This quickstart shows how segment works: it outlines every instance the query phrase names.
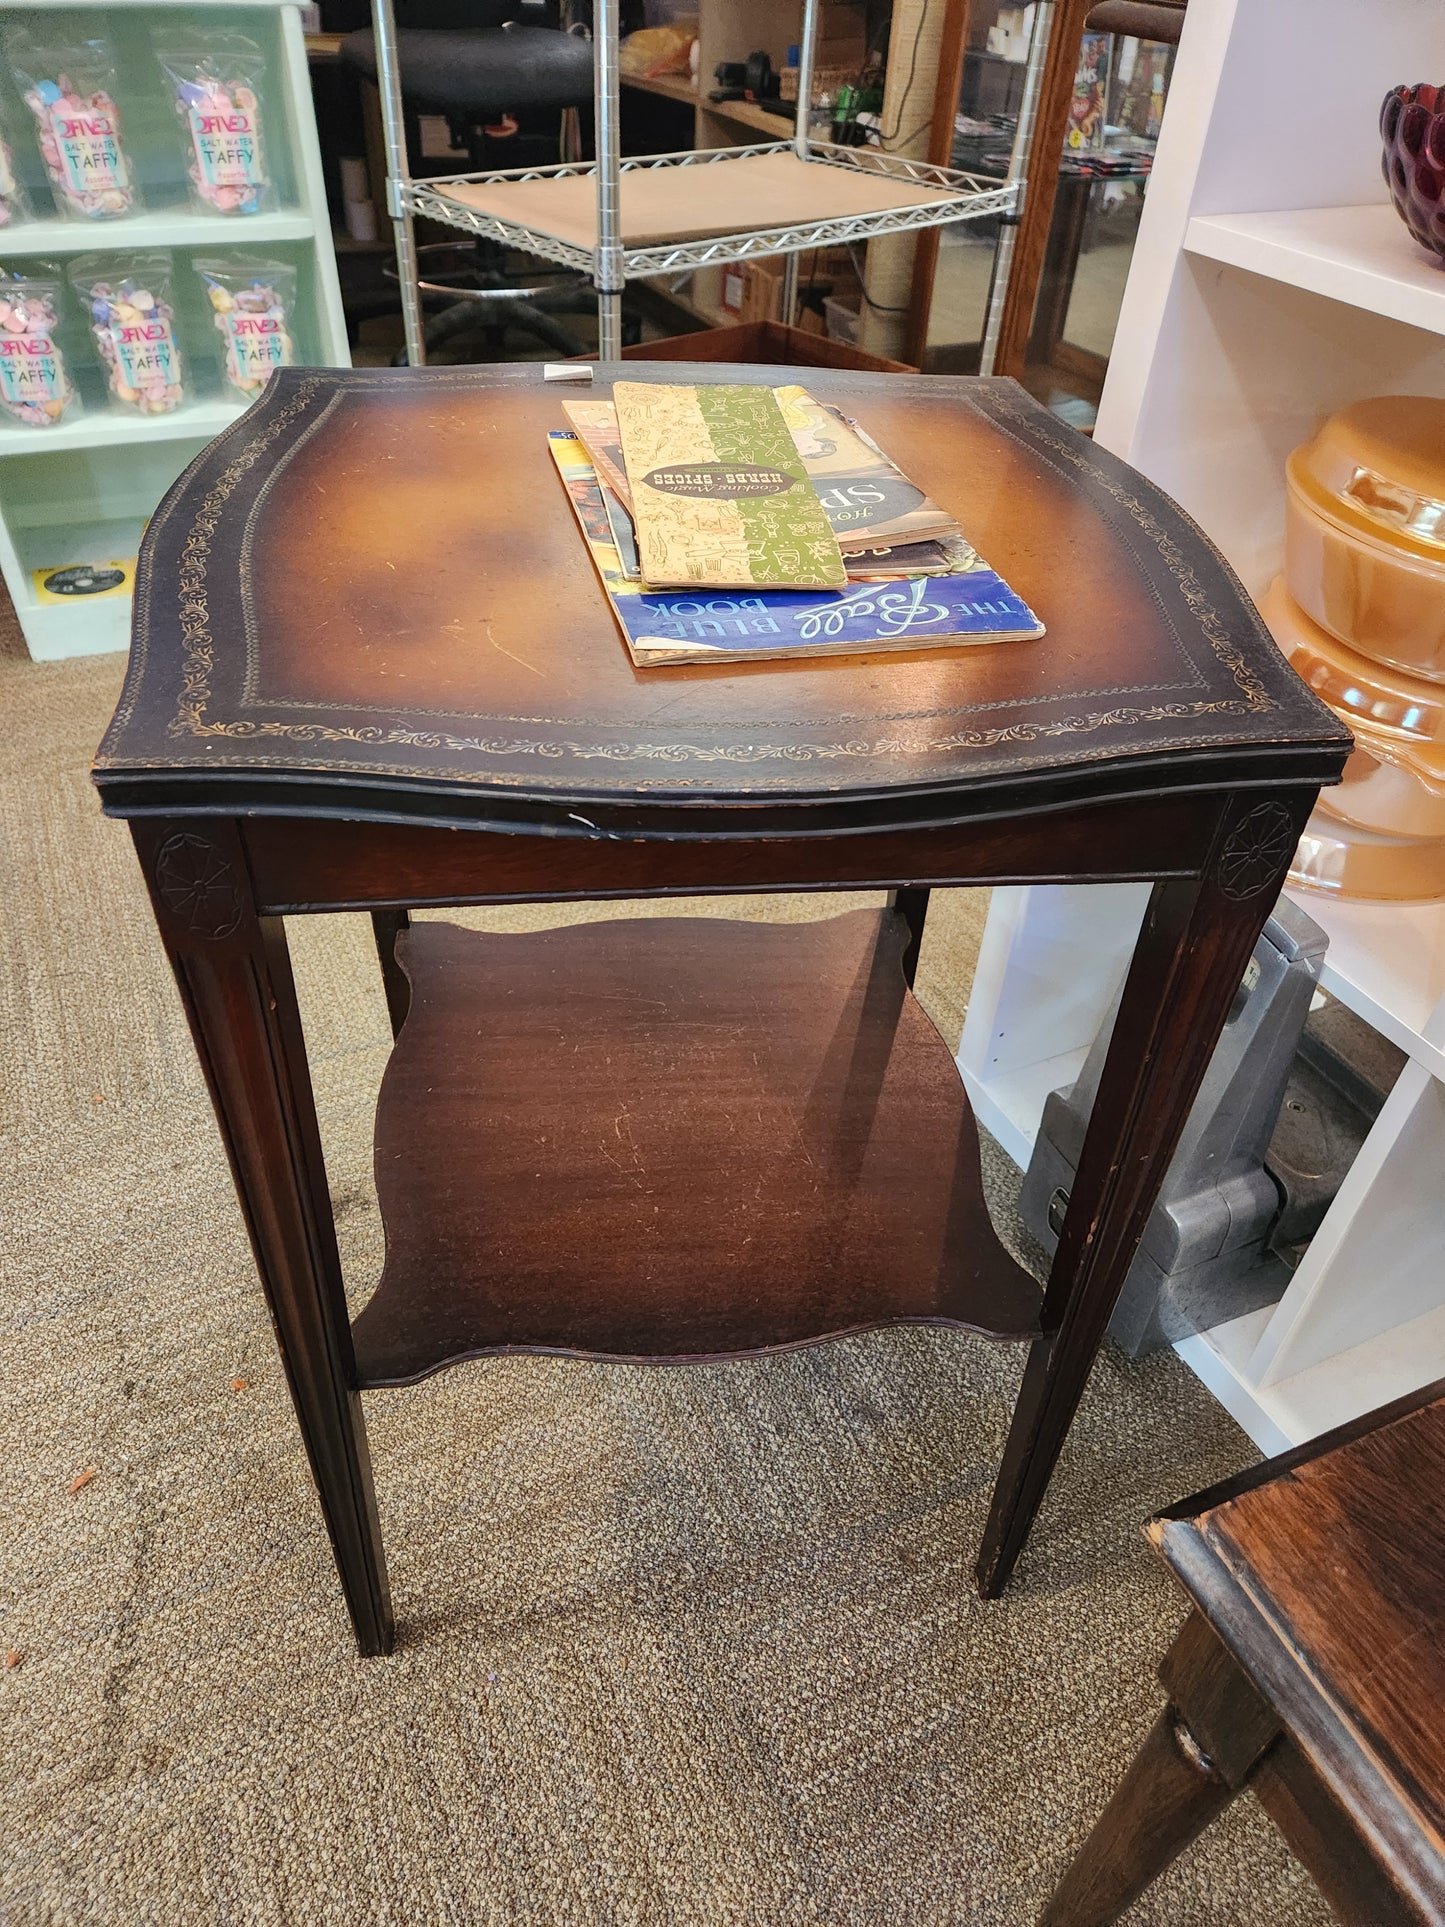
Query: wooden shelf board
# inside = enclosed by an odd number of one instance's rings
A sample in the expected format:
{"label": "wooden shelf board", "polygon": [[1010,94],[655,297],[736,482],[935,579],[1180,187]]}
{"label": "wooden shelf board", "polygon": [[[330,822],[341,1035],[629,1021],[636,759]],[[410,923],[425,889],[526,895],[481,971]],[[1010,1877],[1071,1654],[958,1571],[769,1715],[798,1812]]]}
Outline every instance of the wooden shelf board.
{"label": "wooden shelf board", "polygon": [[461,1357],[514,1349],[640,1359],[729,1356],[790,1347],[885,1323],[929,1321],[1021,1339],[1036,1332],[1039,1288],[996,1241],[982,1199],[976,1130],[947,1046],[902,983],[903,924],[887,911],[790,926],[705,919],[632,919],[492,937],[433,920],[413,925],[398,948],[414,987],[412,1005],[383,1082],[376,1127],[376,1174],[388,1245],[382,1282],[352,1327],[362,1385],[406,1383]]}
{"label": "wooden shelf board", "polygon": [[1187,222],[1185,250],[1435,333],[1445,333],[1445,268],[1415,242],[1389,202],[1371,204],[1230,215],[1196,215]]}
{"label": "wooden shelf board", "polygon": [[621,85],[687,104],[727,122],[765,132],[778,138],[789,138],[794,123],[792,116],[774,113],[754,102],[744,101],[714,102],[698,89],[690,77],[670,75],[647,78],[623,75]]}
{"label": "wooden shelf board", "polygon": [[620,85],[662,97],[671,99],[695,106],[698,102],[698,91],[690,77],[679,74],[646,77],[624,74],[620,76]]}
{"label": "wooden shelf board", "polygon": [[756,103],[747,101],[713,102],[704,97],[697,102],[704,113],[737,125],[760,131],[775,139],[791,139],[794,127],[793,117],[772,112]]}

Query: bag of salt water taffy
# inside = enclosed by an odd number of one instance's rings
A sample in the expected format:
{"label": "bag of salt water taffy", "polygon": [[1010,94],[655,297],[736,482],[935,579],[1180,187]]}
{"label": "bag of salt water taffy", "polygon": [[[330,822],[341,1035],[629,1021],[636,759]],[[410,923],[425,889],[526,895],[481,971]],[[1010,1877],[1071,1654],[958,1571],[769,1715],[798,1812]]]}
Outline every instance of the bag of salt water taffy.
{"label": "bag of salt water taffy", "polygon": [[197,202],[204,212],[247,216],[261,211],[271,200],[263,142],[264,55],[257,43],[232,32],[195,30],[179,38],[154,37],[153,48],[170,87],[176,111],[185,136],[187,170]]}
{"label": "bag of salt water taffy", "polygon": [[139,254],[104,253],[83,257],[70,265],[70,283],[85,309],[113,402],[124,410],[149,415],[171,412],[186,399],[182,358],[176,337],[171,286],[171,257],[168,251],[157,250]]}
{"label": "bag of salt water taffy", "polygon": [[14,153],[4,131],[0,129],[0,229],[25,219],[29,212],[28,198],[15,172]]}
{"label": "bag of salt water taffy", "polygon": [[41,45],[21,30],[8,36],[6,45],[15,77],[34,122],[37,141],[58,209],[80,219],[99,220],[123,217],[138,208],[139,199],[123,137],[116,92],[115,64],[110,42],[102,36],[53,40]]}
{"label": "bag of salt water taffy", "polygon": [[287,264],[232,255],[224,259],[197,259],[192,263],[205,288],[218,335],[222,379],[231,390],[250,399],[259,394],[277,368],[294,365],[293,323],[297,269]]}
{"label": "bag of salt water taffy", "polygon": [[76,398],[56,336],[60,295],[60,281],[32,276],[0,275],[0,408],[23,427],[52,427],[74,406]]}

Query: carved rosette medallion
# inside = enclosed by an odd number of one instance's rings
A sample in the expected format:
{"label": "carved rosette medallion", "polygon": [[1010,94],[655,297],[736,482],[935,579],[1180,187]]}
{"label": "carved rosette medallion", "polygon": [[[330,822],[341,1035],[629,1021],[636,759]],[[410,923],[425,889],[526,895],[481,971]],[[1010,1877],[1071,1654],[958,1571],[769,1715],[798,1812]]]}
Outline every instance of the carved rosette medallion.
{"label": "carved rosette medallion", "polygon": [[176,833],[162,845],[156,861],[156,880],[159,896],[191,934],[210,940],[221,940],[235,931],[241,917],[244,899],[232,863],[207,839],[193,833]]}
{"label": "carved rosette medallion", "polygon": [[1223,895],[1235,902],[1247,901],[1265,888],[1278,888],[1281,869],[1295,848],[1298,836],[1293,814],[1280,802],[1265,802],[1248,812],[1236,825],[1225,843],[1218,865],[1218,883]]}

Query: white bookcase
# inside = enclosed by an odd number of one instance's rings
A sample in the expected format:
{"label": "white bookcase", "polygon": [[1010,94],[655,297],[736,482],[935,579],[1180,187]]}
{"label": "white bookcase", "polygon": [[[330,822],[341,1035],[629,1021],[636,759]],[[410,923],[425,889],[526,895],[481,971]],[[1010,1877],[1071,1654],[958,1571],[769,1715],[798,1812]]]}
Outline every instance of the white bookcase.
{"label": "white bookcase", "polygon": [[[248,404],[221,388],[210,313],[191,263],[194,256],[244,255],[285,262],[298,269],[294,336],[298,360],[325,366],[349,363],[298,5],[276,0],[203,0],[176,6],[121,0],[97,11],[28,0],[23,7],[0,4],[0,32],[19,20],[38,41],[50,30],[93,33],[100,24],[116,48],[123,130],[140,179],[146,208],[132,217],[87,223],[53,215],[27,112],[9,75],[3,79],[5,127],[37,217],[0,230],[0,264],[22,274],[40,261],[61,270],[77,255],[162,247],[173,252],[177,329],[196,398],[171,414],[146,418],[109,410],[83,319],[66,288],[67,324],[62,339],[84,403],[83,412],[50,428],[27,428],[0,414],[0,565],[33,658],[46,659],[123,649],[129,639],[130,601],[125,595],[58,603],[38,596],[33,572],[72,563],[133,558],[145,523],[163,494],[198,452]],[[149,46],[151,29],[221,26],[257,42],[266,54],[266,157],[276,188],[276,207],[252,216],[204,215],[191,207],[175,117]]]}
{"label": "white bookcase", "polygon": [[[1382,97],[1395,83],[1445,80],[1445,5],[1426,0],[1196,0],[1189,10],[1097,425],[1097,440],[1150,475],[1197,519],[1257,596],[1282,567],[1285,456],[1335,408],[1376,392],[1445,394],[1445,273],[1412,240],[1386,199],[1376,128]],[[1307,892],[1298,900],[1330,936],[1321,984],[1406,1052],[1410,1060],[1282,1302],[1179,1344],[1181,1354],[1266,1451],[1278,1451],[1445,1374],[1445,902],[1416,906],[1356,905]],[[1135,885],[995,891],[959,1058],[978,1116],[1018,1162],[1027,1163],[1047,1093],[1072,1081],[1126,965],[1148,890]]]}

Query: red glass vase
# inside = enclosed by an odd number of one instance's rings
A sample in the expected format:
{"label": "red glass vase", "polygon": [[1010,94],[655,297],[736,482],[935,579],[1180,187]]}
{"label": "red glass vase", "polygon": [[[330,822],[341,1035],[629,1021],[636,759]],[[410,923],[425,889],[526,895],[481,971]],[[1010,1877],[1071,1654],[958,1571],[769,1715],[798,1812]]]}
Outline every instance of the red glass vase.
{"label": "red glass vase", "polygon": [[1418,243],[1445,260],[1445,118],[1445,87],[1423,84],[1393,88],[1383,101],[1380,123],[1383,145],[1382,168],[1396,210]]}

